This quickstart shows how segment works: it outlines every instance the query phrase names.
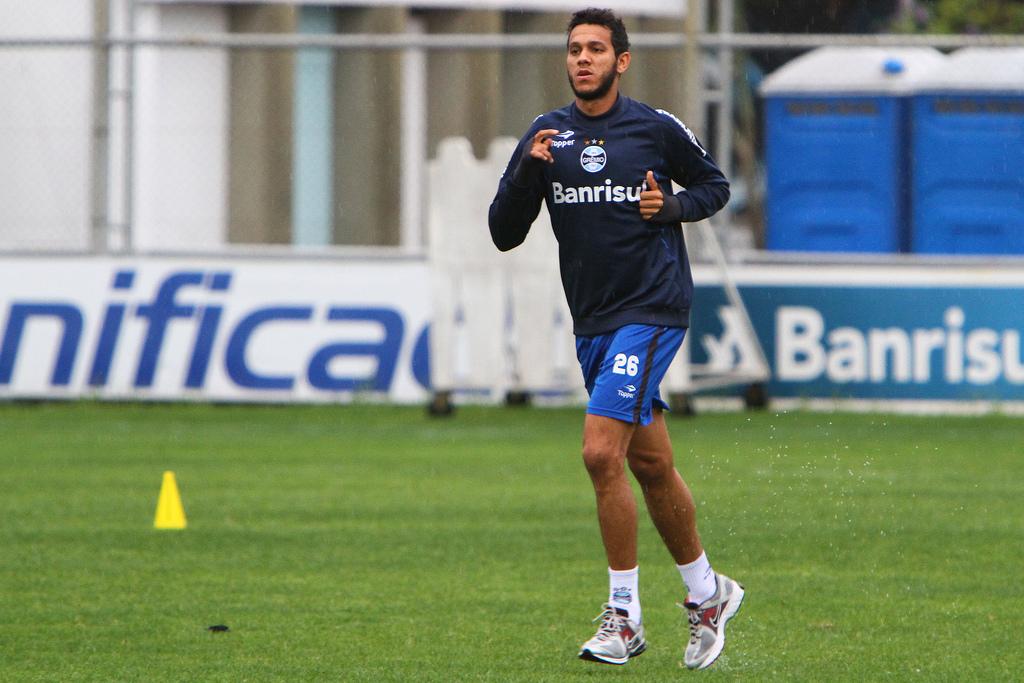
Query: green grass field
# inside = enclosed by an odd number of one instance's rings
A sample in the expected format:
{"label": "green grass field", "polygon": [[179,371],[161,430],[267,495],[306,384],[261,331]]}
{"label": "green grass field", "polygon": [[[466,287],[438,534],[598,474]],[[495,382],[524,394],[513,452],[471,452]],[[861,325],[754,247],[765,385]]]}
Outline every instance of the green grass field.
{"label": "green grass field", "polygon": [[[1019,680],[1024,666],[1024,421],[1007,417],[967,418],[795,413],[720,414],[670,420],[679,467],[699,500],[702,534],[713,564],[746,584],[748,599],[730,627],[726,652],[711,670],[695,674],[679,667],[686,630],[678,575],[647,517],[641,520],[641,589],[650,650],[624,668],[577,661],[577,645],[589,635],[608,587],[589,482],[578,456],[581,410],[462,408],[454,419],[430,420],[420,408],[69,404],[0,404],[0,681],[353,681],[842,680]],[[156,531],[151,526],[163,470],[176,472],[189,522],[185,531]],[[212,624],[228,624],[228,633],[207,632]]]}

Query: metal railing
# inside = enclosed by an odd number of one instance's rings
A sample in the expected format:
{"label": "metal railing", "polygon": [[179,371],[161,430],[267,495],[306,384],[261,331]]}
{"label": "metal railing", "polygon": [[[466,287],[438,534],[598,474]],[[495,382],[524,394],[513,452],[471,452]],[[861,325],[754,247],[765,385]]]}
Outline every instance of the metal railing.
{"label": "metal railing", "polygon": [[[152,36],[129,35],[0,37],[0,49],[88,48],[101,60],[117,48],[128,61],[127,70],[138,48],[182,49],[380,51],[401,51],[406,68],[403,89],[402,131],[412,139],[421,139],[425,130],[426,92],[423,61],[426,52],[461,50],[564,50],[564,33],[506,34],[427,34],[415,31],[406,33],[340,34],[327,35],[250,33],[246,34],[205,33]],[[889,34],[783,34],[737,33],[727,30],[728,18],[720,18],[719,30],[702,32],[691,37],[685,32],[637,33],[630,37],[635,49],[677,49],[689,46],[716,52],[724,83],[728,85],[734,50],[801,50],[824,46],[931,47],[942,49],[969,47],[1024,47],[1024,35],[1008,34],[984,35]],[[423,181],[412,176],[426,159],[413,157],[411,149],[404,149],[403,167],[410,169],[403,181],[403,197],[414,197],[407,210],[403,203],[403,241],[406,251],[421,248],[424,218],[416,200]],[[702,82],[696,95],[702,109],[709,103],[718,104],[715,150],[721,150],[719,159],[728,174],[732,136],[731,87],[712,92]],[[131,210],[132,119],[129,115],[124,121],[129,128],[120,147],[123,157],[121,176],[124,220],[121,249],[131,251]],[[108,171],[99,170],[108,162],[96,157],[93,184],[94,192],[105,196],[115,184]],[[109,249],[104,236],[111,226],[108,215],[96,215],[93,227],[93,249],[100,252]],[[102,112],[95,115],[98,134],[109,135]],[[111,151],[102,141],[94,146],[94,154],[101,156]],[[131,78],[119,96],[131,99]],[[93,197],[97,207],[105,204],[101,197]]]}
{"label": "metal railing", "polygon": [[[42,37],[0,37],[0,47],[96,48],[129,47],[268,49],[324,48],[334,50],[476,50],[565,49],[564,34],[369,34],[306,35],[288,34],[228,34],[211,33],[158,36]],[[1024,34],[955,35],[937,34],[773,34],[751,33],[705,33],[695,40],[703,48],[762,49],[809,49],[822,46],[933,47],[939,49],[954,49],[964,47],[1024,47]],[[684,33],[640,33],[630,37],[635,48],[668,49],[684,47],[689,40]]]}

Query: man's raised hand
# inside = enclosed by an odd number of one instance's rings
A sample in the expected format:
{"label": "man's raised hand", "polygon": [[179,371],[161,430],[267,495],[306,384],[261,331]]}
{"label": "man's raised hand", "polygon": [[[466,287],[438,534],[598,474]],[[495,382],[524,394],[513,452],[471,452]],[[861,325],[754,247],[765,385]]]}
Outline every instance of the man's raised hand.
{"label": "man's raised hand", "polygon": [[660,211],[664,203],[664,196],[654,176],[653,171],[648,170],[645,180],[646,189],[641,192],[639,205],[641,214],[644,220],[649,220]]}
{"label": "man's raised hand", "polygon": [[550,163],[554,163],[554,159],[550,150],[552,142],[552,136],[557,135],[559,131],[552,129],[545,129],[539,131],[534,135],[529,152],[531,158]]}

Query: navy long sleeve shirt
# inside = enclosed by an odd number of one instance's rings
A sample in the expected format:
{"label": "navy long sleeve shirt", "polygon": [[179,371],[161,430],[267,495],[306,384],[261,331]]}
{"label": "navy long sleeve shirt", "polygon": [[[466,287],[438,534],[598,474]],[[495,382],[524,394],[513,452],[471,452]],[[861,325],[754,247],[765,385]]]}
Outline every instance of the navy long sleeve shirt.
{"label": "navy long sleeve shirt", "polygon": [[[672,115],[621,95],[609,111],[597,117],[586,116],[574,104],[539,116],[519,143],[503,175],[489,211],[489,227],[494,244],[504,252],[522,243],[545,200],[559,247],[560,274],[577,336],[602,334],[633,323],[687,328],[693,289],[691,273],[680,223],[698,221],[715,214],[729,199],[729,182],[686,126]],[[677,193],[678,209],[667,223],[660,215],[645,221],[638,210],[647,170],[651,170],[668,201],[672,179],[685,189]],[[528,153],[534,135],[542,129],[557,129],[551,148],[555,163],[534,162],[543,167],[530,174],[516,174],[522,155]]]}

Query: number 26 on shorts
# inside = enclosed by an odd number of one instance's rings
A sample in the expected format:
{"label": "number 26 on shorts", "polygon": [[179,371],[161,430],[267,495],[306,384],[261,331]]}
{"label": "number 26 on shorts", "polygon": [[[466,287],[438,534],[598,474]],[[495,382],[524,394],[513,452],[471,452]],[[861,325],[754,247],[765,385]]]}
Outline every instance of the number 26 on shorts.
{"label": "number 26 on shorts", "polygon": [[626,354],[620,353],[615,356],[612,371],[614,374],[627,375],[634,378],[638,373],[639,369],[639,360],[638,356],[634,355],[627,356]]}

